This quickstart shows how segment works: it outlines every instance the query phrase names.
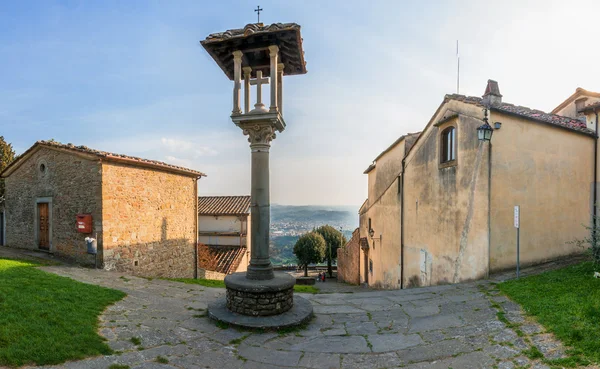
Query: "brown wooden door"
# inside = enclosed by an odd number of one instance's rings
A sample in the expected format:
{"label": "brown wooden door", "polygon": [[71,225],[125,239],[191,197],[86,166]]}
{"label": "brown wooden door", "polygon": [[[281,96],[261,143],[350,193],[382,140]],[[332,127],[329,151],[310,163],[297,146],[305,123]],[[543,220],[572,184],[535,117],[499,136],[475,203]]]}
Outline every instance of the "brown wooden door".
{"label": "brown wooden door", "polygon": [[40,249],[49,250],[50,246],[49,235],[49,203],[39,203],[38,205],[39,227],[39,231],[38,235],[39,242],[38,246]]}

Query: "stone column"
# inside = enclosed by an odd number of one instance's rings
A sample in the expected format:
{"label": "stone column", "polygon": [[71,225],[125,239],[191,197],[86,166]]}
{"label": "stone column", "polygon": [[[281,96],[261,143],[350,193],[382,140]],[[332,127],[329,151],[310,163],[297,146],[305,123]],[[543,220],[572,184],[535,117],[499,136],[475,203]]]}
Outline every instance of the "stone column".
{"label": "stone column", "polygon": [[252,69],[251,67],[244,67],[243,69],[244,81],[244,112],[247,113],[250,111],[250,77]]}
{"label": "stone column", "polygon": [[278,109],[277,104],[277,99],[278,95],[277,91],[278,83],[278,75],[277,71],[278,65],[278,52],[279,48],[275,45],[271,45],[273,46],[269,46],[270,64],[270,76],[271,82],[270,80],[271,93],[270,112],[277,112]]}
{"label": "stone column", "polygon": [[241,68],[243,52],[237,50],[233,52],[234,66],[234,80],[233,103],[233,107],[232,114],[236,115],[242,113],[240,106],[241,77]]}
{"label": "stone column", "polygon": [[283,98],[282,100],[283,94],[283,74],[284,66],[286,66],[282,63],[279,63],[277,69],[277,81],[278,85],[277,90],[277,104],[278,110],[281,115],[283,115]]}
{"label": "stone column", "polygon": [[258,125],[245,128],[243,133],[249,137],[251,152],[251,255],[250,264],[247,269],[246,278],[253,280],[268,280],[274,278],[273,268],[269,258],[270,204],[269,153],[270,143],[276,136],[274,127],[270,125]]}

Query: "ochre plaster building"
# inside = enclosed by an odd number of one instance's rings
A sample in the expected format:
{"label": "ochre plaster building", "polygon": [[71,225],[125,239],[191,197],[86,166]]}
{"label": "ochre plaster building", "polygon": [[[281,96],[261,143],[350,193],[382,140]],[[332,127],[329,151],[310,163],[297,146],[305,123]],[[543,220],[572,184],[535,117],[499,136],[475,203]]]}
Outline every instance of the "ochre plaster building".
{"label": "ochre plaster building", "polygon": [[[94,150],[87,147],[61,144],[51,141],[39,141],[18,158],[0,174],[6,179],[5,214],[5,244],[10,247],[45,251],[86,264],[95,264],[108,270],[116,270],[136,275],[167,277],[194,277],[196,271],[197,215],[197,181],[204,173],[160,162]],[[97,238],[97,258],[87,253],[85,237]]]}
{"label": "ochre plaster building", "polygon": [[[514,206],[520,206],[520,265],[536,264],[582,252],[581,248],[569,242],[586,236],[588,231],[583,227],[592,223],[598,191],[593,184],[598,182],[597,124],[600,107],[600,94],[578,88],[574,94],[549,113],[503,102],[497,83],[490,80],[483,98],[453,94],[446,96],[422,132],[402,136],[375,159],[365,172],[368,176],[368,198],[360,209],[360,255],[353,256],[360,262],[360,282],[379,288],[405,288],[458,282],[485,278],[489,273],[516,267],[517,242],[514,221]],[[478,129],[484,121],[485,113],[494,132],[490,141],[478,140]]]}
{"label": "ochre plaster building", "polygon": [[251,233],[250,196],[203,196],[198,199],[199,244],[198,249],[198,274],[199,278],[223,280],[227,274],[247,271],[251,249]]}

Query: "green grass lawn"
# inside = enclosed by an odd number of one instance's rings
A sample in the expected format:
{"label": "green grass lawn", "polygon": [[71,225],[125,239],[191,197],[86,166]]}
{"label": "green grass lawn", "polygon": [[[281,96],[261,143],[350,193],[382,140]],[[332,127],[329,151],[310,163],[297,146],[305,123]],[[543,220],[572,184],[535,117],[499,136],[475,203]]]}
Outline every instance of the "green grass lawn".
{"label": "green grass lawn", "polygon": [[569,353],[575,358],[586,359],[596,363],[600,363],[600,279],[593,278],[594,268],[591,262],[585,262],[580,264],[549,272],[516,280],[507,281],[497,286],[513,300],[521,305],[528,314],[535,317],[547,330],[553,333],[565,344],[574,348]]}
{"label": "green grass lawn", "polygon": [[0,365],[17,366],[28,364],[44,365],[61,363],[67,360],[80,359],[101,354],[110,354],[111,350],[97,333],[98,325],[98,317],[106,307],[126,296],[123,292],[86,284],[38,270],[34,262],[0,259]]}
{"label": "green grass lawn", "polygon": [[[187,278],[168,278],[167,280],[186,283],[189,284],[195,284],[215,288],[225,288],[225,284],[222,280],[200,279],[202,278],[197,279]],[[318,288],[314,286],[304,285],[294,285],[294,291],[300,293],[310,293],[315,294],[319,292]]]}

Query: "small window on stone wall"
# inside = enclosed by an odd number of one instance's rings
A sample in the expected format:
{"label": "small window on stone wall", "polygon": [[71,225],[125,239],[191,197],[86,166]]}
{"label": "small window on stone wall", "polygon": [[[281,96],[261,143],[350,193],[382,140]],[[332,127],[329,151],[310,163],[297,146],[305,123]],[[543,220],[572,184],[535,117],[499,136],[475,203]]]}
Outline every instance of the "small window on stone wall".
{"label": "small window on stone wall", "polygon": [[370,274],[373,274],[373,263],[371,259],[369,259],[369,270]]}
{"label": "small window on stone wall", "polygon": [[441,163],[445,163],[450,162],[456,160],[456,144],[455,139],[456,133],[455,135],[456,130],[455,127],[449,127],[443,131],[441,135]]}
{"label": "small window on stone wall", "polygon": [[41,161],[39,162],[38,163],[38,174],[41,178],[45,177],[48,171],[48,167],[46,162],[45,161]]}

